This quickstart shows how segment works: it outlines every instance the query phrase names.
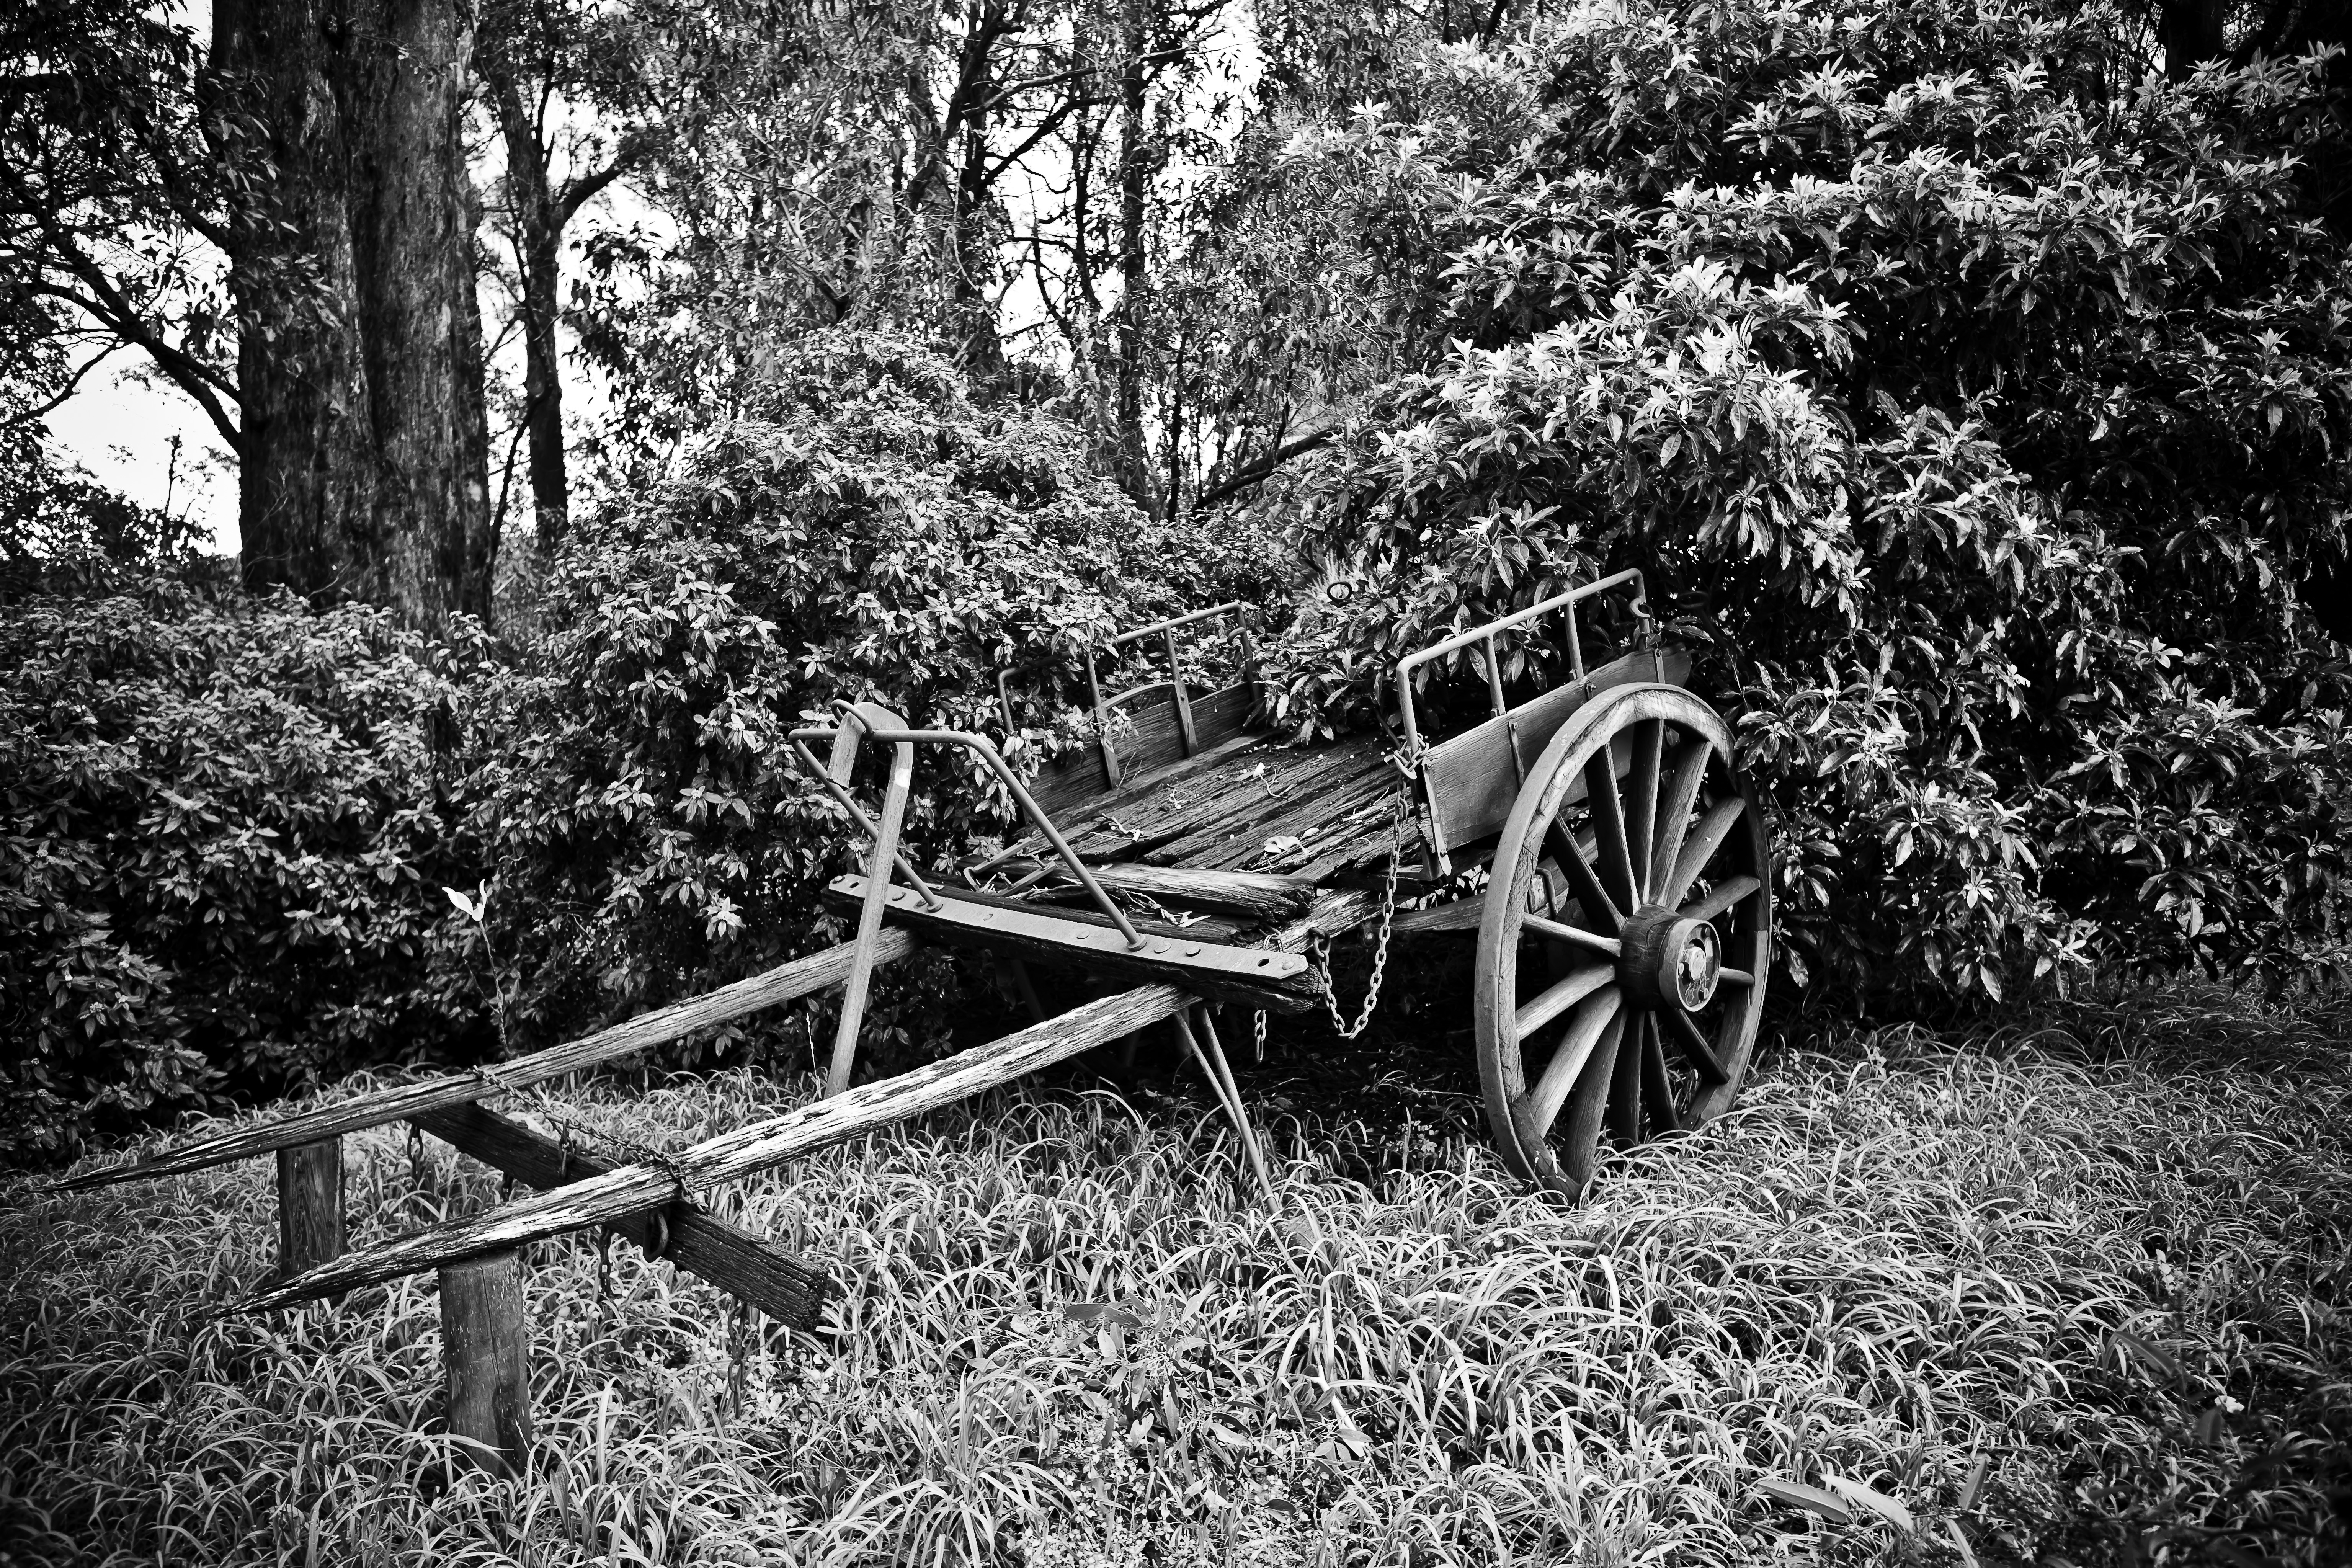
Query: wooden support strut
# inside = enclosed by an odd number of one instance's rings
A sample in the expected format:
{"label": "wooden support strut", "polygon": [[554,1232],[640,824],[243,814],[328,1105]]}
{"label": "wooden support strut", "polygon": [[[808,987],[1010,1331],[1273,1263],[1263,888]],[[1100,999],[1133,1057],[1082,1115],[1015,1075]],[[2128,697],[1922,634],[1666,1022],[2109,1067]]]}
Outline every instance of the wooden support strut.
{"label": "wooden support strut", "polygon": [[438,1271],[446,1397],[445,1414],[450,1436],[461,1439],[473,1460],[493,1475],[518,1474],[526,1468],[532,1434],[529,1405],[528,1338],[520,1258],[511,1248],[448,1263]]}
{"label": "wooden support strut", "polygon": [[[902,740],[891,747],[891,762],[880,820],[877,826],[848,976],[824,1091],[829,1097],[842,1093],[849,1085],[890,882],[890,874],[911,788],[915,746]],[[835,783],[846,787],[860,741],[868,729],[906,730],[905,719],[875,704],[856,704],[845,712],[835,742],[829,773]]]}
{"label": "wooden support strut", "polygon": [[[844,982],[849,974],[854,944],[845,943],[754,975],[698,997],[646,1014],[581,1038],[497,1064],[494,1078],[474,1072],[448,1075],[352,1097],[256,1126],[236,1129],[146,1159],[80,1173],[52,1184],[50,1192],[64,1192],[184,1173],[315,1142],[474,1100],[580,1070]],[[917,951],[919,942],[907,932],[885,928],[873,947],[873,963],[895,963]]]}
{"label": "wooden support strut", "polygon": [[991,1043],[705,1141],[655,1163],[634,1163],[334,1260],[294,1279],[268,1284],[240,1304],[246,1311],[281,1308],[439,1266],[454,1260],[661,1208],[695,1189],[746,1177],[864,1133],[954,1103],[1171,1016],[1192,998],[1173,984],[1150,984],[1104,998]]}
{"label": "wooden support strut", "polygon": [[277,1151],[277,1194],[278,1216],[278,1276],[291,1277],[342,1254],[346,1244],[342,1144],[339,1137]]}
{"label": "wooden support strut", "polygon": [[[646,1252],[708,1281],[790,1327],[805,1331],[816,1326],[824,1303],[836,1289],[824,1270],[754,1234],[718,1218],[693,1204],[681,1202],[667,1207],[625,1216],[606,1227]],[[475,1103],[422,1114],[415,1124],[461,1152],[540,1191],[609,1173],[617,1163],[562,1144],[517,1121]]]}

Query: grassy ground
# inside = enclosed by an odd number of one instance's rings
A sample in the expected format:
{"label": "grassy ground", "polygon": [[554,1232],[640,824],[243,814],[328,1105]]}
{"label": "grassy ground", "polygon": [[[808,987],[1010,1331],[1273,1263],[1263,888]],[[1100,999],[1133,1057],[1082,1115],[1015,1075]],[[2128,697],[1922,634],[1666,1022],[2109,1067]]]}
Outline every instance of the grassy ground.
{"label": "grassy ground", "polygon": [[[737,1194],[743,1220],[828,1261],[847,1289],[826,1340],[740,1332],[712,1290],[616,1247],[605,1300],[593,1246],[550,1242],[530,1254],[537,1467],[522,1480],[442,1479],[436,1302],[423,1280],[271,1321],[215,1315],[270,1262],[269,1178],[260,1165],[68,1199],[0,1192],[0,1559],[13,1563],[2346,1563],[2352,1494],[2352,1333],[2342,1301],[2352,1266],[2352,1075],[2340,1009],[2284,1013],[2174,997],[2127,1016],[1959,1044],[1898,1031],[1770,1057],[1733,1117],[1641,1154],[1579,1209],[1520,1192],[1474,1137],[1459,1056],[1243,1076],[1273,1125],[1282,1204],[1255,1196],[1202,1095],[1061,1089],[1006,1095],[838,1152]],[[491,1201],[491,1178],[387,1132],[352,1140],[351,1207],[358,1239]],[[741,1077],[583,1098],[586,1115],[683,1140],[705,1135],[803,1091]],[[1772,1501],[1765,1479],[1866,1486],[1908,1509],[1916,1531],[1866,1510],[1843,1524]]]}

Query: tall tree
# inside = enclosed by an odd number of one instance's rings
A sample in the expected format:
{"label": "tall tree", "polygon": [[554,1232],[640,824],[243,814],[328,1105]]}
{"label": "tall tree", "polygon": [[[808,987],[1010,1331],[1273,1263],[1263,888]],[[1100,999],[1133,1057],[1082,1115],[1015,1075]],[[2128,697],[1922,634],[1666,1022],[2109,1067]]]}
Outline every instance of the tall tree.
{"label": "tall tree", "polygon": [[481,12],[478,56],[482,87],[505,153],[504,211],[516,264],[516,310],[525,357],[524,399],[519,420],[527,447],[537,538],[542,550],[551,550],[568,527],[571,490],[564,432],[560,330],[563,234],[583,207],[620,178],[650,145],[634,16],[572,0],[488,0]]}
{"label": "tall tree", "polygon": [[0,22],[9,89],[0,95],[0,246],[21,292],[86,365],[115,343],[136,348],[204,410],[239,460],[244,575],[253,586],[283,584],[320,601],[354,597],[393,605],[422,626],[455,610],[488,611],[492,549],[487,510],[487,435],[470,245],[476,216],[460,132],[472,45],[462,0],[216,0],[208,58],[187,29],[136,0],[26,0]]}
{"label": "tall tree", "polygon": [[230,282],[239,324],[238,396],[244,412],[240,518],[247,583],[394,605],[425,625],[453,610],[488,613],[493,551],[487,495],[488,442],[472,250],[476,214],[461,132],[472,46],[470,17],[457,0],[215,0],[208,94],[223,113],[222,151],[246,193],[233,212]]}

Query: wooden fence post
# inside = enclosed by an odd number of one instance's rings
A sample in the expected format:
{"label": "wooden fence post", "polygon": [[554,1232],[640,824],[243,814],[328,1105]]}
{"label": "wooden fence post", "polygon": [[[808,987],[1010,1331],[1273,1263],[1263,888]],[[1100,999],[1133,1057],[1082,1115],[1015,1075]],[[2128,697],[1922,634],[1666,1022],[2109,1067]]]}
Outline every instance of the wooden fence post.
{"label": "wooden fence post", "polygon": [[445,1264],[438,1272],[447,1397],[446,1420],[449,1434],[480,1446],[468,1452],[492,1474],[513,1474],[523,1469],[531,1438],[529,1396],[528,1342],[519,1252],[508,1249]]}
{"label": "wooden fence post", "polygon": [[278,1276],[287,1279],[342,1255],[346,1244],[341,1140],[332,1138],[277,1152],[277,1192],[278,1214]]}

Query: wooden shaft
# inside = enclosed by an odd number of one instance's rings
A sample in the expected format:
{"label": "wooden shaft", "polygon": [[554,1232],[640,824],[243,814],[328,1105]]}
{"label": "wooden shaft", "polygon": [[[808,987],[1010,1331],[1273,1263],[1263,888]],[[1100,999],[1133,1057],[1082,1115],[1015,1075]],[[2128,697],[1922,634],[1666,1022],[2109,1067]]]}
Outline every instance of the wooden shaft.
{"label": "wooden shaft", "polygon": [[468,1456],[493,1474],[516,1474],[525,1467],[532,1435],[529,1402],[528,1344],[520,1256],[510,1249],[449,1263],[438,1271],[446,1394],[446,1419],[451,1436],[468,1441]]}
{"label": "wooden shaft", "polygon": [[[499,1085],[513,1088],[562,1076],[843,982],[850,971],[853,945],[845,943],[751,976],[697,998],[646,1014],[592,1035],[497,1065],[497,1086],[470,1072],[432,1079],[340,1100],[262,1125],[239,1129],[143,1160],[82,1173],[53,1184],[51,1191],[68,1191],[184,1173],[332,1138],[496,1094]],[[872,952],[874,963],[896,962],[917,951],[918,941],[903,931],[885,930]]]}
{"label": "wooden shaft", "polygon": [[278,1276],[291,1277],[342,1255],[346,1242],[341,1141],[338,1138],[277,1151],[277,1190],[278,1218]]}
{"label": "wooden shaft", "polygon": [[[649,1253],[667,1241],[662,1258],[705,1279],[788,1326],[806,1331],[816,1325],[824,1301],[836,1289],[824,1270],[754,1234],[716,1217],[690,1203],[677,1203],[665,1210],[625,1216],[606,1227]],[[570,1150],[523,1123],[476,1103],[425,1114],[415,1124],[464,1152],[540,1191],[609,1173],[616,1164],[575,1147]],[[661,1234],[656,1234],[656,1213],[662,1215]]]}
{"label": "wooden shaft", "polygon": [[285,1306],[439,1266],[451,1260],[623,1218],[675,1202],[682,1183],[696,1188],[740,1179],[834,1144],[961,1100],[1170,1016],[1193,998],[1173,985],[1152,984],[1104,998],[991,1043],[710,1139],[669,1157],[661,1165],[632,1164],[341,1258],[293,1279],[267,1286],[240,1305],[249,1311]]}
{"label": "wooden shaft", "polygon": [[911,786],[914,748],[910,742],[895,744],[887,785],[868,871],[868,885],[863,903],[824,1090],[828,1097],[839,1094],[848,1087],[886,906],[890,886],[890,874]]}

